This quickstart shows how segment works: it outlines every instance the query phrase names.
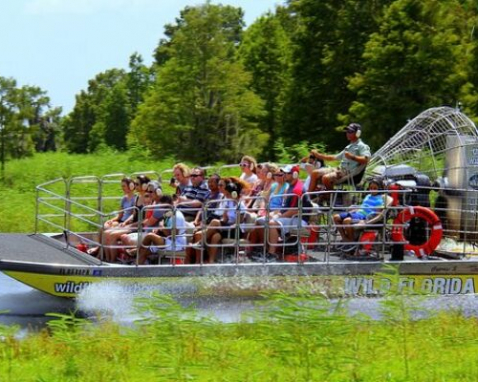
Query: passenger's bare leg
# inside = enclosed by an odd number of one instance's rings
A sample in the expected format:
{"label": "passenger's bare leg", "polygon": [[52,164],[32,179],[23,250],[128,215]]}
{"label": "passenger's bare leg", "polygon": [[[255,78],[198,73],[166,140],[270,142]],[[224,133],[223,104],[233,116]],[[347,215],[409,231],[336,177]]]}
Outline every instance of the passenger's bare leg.
{"label": "passenger's bare leg", "polygon": [[115,230],[105,232],[105,243],[106,247],[104,249],[105,258],[107,262],[112,262],[116,261],[117,256],[118,252],[117,248],[111,248],[111,246],[116,246],[118,241],[122,235],[129,232],[129,230],[121,229]]}
{"label": "passenger's bare leg", "polygon": [[[120,239],[122,243],[125,247],[126,251],[129,252],[128,250],[132,250],[131,253],[136,252],[137,242],[138,241],[133,241],[129,235],[130,234],[124,234],[120,236]],[[139,236],[138,235],[138,240],[140,240]]]}
{"label": "passenger's bare leg", "polygon": [[320,169],[317,169],[313,171],[311,175],[311,180],[309,186],[308,192],[313,192],[316,190],[317,186],[317,184],[321,181],[322,175],[320,171]]}
{"label": "passenger's bare leg", "polygon": [[339,214],[335,214],[333,217],[334,222],[340,235],[342,239],[342,241],[347,241],[347,236],[344,229],[342,219],[341,219]]}
{"label": "passenger's bare leg", "polygon": [[107,246],[111,245],[109,244],[111,239],[110,238],[111,231],[105,231],[103,234],[102,240],[103,248],[103,258],[102,260],[109,262],[109,248],[108,250]]}
{"label": "passenger's bare leg", "polygon": [[204,250],[204,246],[202,240],[203,232],[202,230],[196,232],[193,237],[193,243],[198,244],[200,248],[195,248],[193,249],[194,253],[194,262],[197,264],[201,263],[201,254]]}
{"label": "passenger's bare leg", "polygon": [[[221,224],[220,220],[216,219],[213,219],[207,227],[205,235],[206,235],[205,244],[212,243],[214,235],[219,235],[219,241],[214,244],[218,244],[221,240],[221,236],[219,231],[221,228]],[[209,257],[211,254],[212,253],[214,257],[213,259],[209,258],[205,261],[206,259],[203,259],[204,261],[209,263],[214,262],[216,257],[217,251],[218,248],[212,248],[208,247],[207,252]],[[201,252],[197,250],[197,258],[199,258]]]}
{"label": "passenger's bare leg", "polygon": [[279,226],[277,222],[271,221],[270,224],[268,241],[269,247],[268,251],[269,253],[277,256],[277,249],[278,249],[277,245],[279,241]]}
{"label": "passenger's bare leg", "polygon": [[221,222],[217,219],[213,219],[209,225],[208,226],[206,232],[206,241],[209,243],[213,235],[215,235],[221,228]]}
{"label": "passenger's bare leg", "polygon": [[354,241],[354,229],[352,226],[352,220],[349,216],[349,218],[344,219],[343,224],[345,225],[344,229],[347,241],[352,242]]}
{"label": "passenger's bare leg", "polygon": [[[118,242],[121,236],[124,232],[118,231],[120,232],[115,232],[115,233],[111,235],[111,239],[110,244],[112,246],[117,246],[118,244]],[[116,261],[118,254],[118,248],[109,248],[110,260],[110,262],[114,263]]]}
{"label": "passenger's bare leg", "polygon": [[153,233],[148,233],[145,237],[142,242],[142,245],[140,249],[139,254],[138,264],[142,265],[143,264],[144,264],[147,258],[151,253],[149,246],[153,245],[158,246],[162,246],[166,243],[165,242],[164,238],[160,236]]}
{"label": "passenger's bare leg", "polygon": [[337,180],[337,172],[334,171],[324,175],[322,178],[322,182],[324,186],[327,190],[333,190],[335,184]]}
{"label": "passenger's bare leg", "polygon": [[139,265],[143,265],[145,262],[147,258],[151,253],[150,249],[146,247],[141,246],[139,250],[138,257],[138,263]]}
{"label": "passenger's bare leg", "polygon": [[[265,227],[259,226],[255,228],[249,233],[248,239],[251,244],[264,244],[264,228]],[[260,250],[260,246],[253,245],[251,248],[252,251]]]}
{"label": "passenger's bare leg", "polygon": [[117,240],[117,239],[114,234],[114,232],[110,232],[106,238],[105,241],[105,245],[106,245],[104,249],[105,259],[108,262],[112,262],[115,257],[115,253],[112,247],[111,249],[110,246],[115,245]]}
{"label": "passenger's bare leg", "polygon": [[208,243],[214,245],[208,247],[208,262],[210,263],[214,263],[216,259],[217,253],[219,248],[215,246],[221,242],[222,238],[220,233],[216,232],[211,237]]}
{"label": "passenger's bare leg", "polygon": [[196,250],[194,248],[190,247],[186,247],[185,252],[186,253],[185,260],[185,264],[190,264],[192,263],[192,259],[195,258],[196,254]]}

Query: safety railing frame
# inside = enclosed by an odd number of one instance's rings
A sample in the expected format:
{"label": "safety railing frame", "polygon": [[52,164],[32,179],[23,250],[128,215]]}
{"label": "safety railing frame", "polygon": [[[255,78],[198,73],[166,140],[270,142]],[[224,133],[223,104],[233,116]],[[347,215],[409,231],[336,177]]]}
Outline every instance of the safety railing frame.
{"label": "safety railing frame", "polygon": [[[103,184],[109,180],[104,177],[113,176],[119,177],[125,174],[110,174],[101,178],[92,176],[86,177],[76,177],[69,180],[58,178],[40,185],[36,187],[35,233],[38,233],[39,222],[43,222],[71,235],[75,235],[81,239],[80,235],[72,231],[71,226],[72,218],[93,226],[100,232],[98,242],[83,238],[85,242],[98,244],[102,250],[105,246],[101,233],[106,217],[115,212],[106,213],[102,211]],[[302,242],[302,228],[311,229],[311,224],[302,224],[302,217],[308,214],[303,207],[305,197],[316,196],[327,193],[331,194],[330,205],[325,208],[321,207],[320,214],[325,217],[326,224],[316,224],[315,226],[328,232],[324,262],[330,262],[331,253],[330,249],[336,242],[332,241],[331,231],[335,227],[332,217],[337,207],[335,203],[339,194],[367,194],[369,191],[357,190],[352,191],[337,190],[333,191],[319,191],[311,193],[304,193],[298,202],[298,225],[292,225],[288,228],[297,228],[297,235],[295,240],[289,243],[275,244],[282,247],[284,253],[286,247],[297,246],[297,253],[300,254]],[[94,183],[98,185],[98,197],[88,197],[88,199],[98,199],[97,210],[78,201],[84,199],[71,196],[72,187],[78,183]],[[214,246],[225,248],[234,248],[235,262],[240,263],[240,252],[244,245],[241,241],[241,232],[243,224],[241,220],[241,211],[236,201],[236,221],[234,232],[233,242],[228,244],[215,244]],[[251,248],[255,246],[263,248],[264,262],[267,251],[267,246],[276,245],[270,241],[270,204],[268,201],[266,208],[264,243],[253,244],[249,243],[247,247]],[[397,244],[397,242],[390,241],[386,242],[387,231],[394,229],[398,225],[386,222],[387,210],[384,214],[384,222],[370,225],[370,228],[380,228],[382,240],[382,253],[387,245]],[[463,229],[451,231],[456,234],[464,234],[463,251],[466,255],[467,238],[468,233],[466,225]],[[47,188],[55,183],[65,188],[65,196],[63,196]],[[144,228],[142,222],[145,211],[137,211],[139,219],[138,230],[140,234]],[[204,252],[206,235],[203,235],[201,248],[200,265],[204,265]],[[59,213],[45,214],[40,214],[41,204]],[[63,212],[64,222],[62,226],[49,220],[50,217],[61,217]],[[71,212],[73,206],[85,209],[89,214],[80,214]],[[194,210],[202,210],[203,216],[207,216],[209,202]],[[478,193],[478,190],[462,189],[454,189],[453,192],[470,193]],[[51,200],[61,200],[64,204],[64,209],[49,202]],[[176,229],[172,229],[172,237],[173,249],[175,249],[176,241]],[[476,221],[477,210],[460,210],[474,216]],[[314,244],[325,244],[322,242],[307,242],[305,252]],[[408,206],[399,206],[397,207],[384,207],[388,210],[400,210]],[[173,215],[173,228],[175,227],[176,217],[176,207],[172,207]],[[98,216],[99,223],[88,219],[89,216]],[[203,220],[199,229],[206,230],[207,226]],[[296,196],[293,194],[282,194],[281,198]],[[390,194],[391,190],[381,190],[382,192]],[[174,255],[172,265],[176,265],[176,259]],[[400,193],[412,192],[409,190],[401,190]],[[429,190],[440,191],[431,186]],[[358,242],[353,242],[350,244],[365,244]],[[112,246],[119,249],[125,246]],[[138,239],[138,250],[141,245]],[[138,174],[145,174],[145,172],[138,172]],[[154,205],[148,209],[155,209]],[[188,242],[187,247],[192,247]],[[136,257],[136,265],[139,258]],[[346,209],[352,207],[341,207]],[[41,194],[46,193],[46,197]]]}

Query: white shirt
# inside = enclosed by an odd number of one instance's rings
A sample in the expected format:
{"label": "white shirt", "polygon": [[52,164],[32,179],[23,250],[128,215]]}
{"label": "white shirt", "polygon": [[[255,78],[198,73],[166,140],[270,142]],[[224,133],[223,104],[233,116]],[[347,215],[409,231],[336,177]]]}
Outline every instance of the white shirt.
{"label": "white shirt", "polygon": [[240,177],[240,179],[248,183],[252,186],[254,186],[258,179],[258,176],[252,172],[250,176],[247,176],[246,173],[242,173]]}

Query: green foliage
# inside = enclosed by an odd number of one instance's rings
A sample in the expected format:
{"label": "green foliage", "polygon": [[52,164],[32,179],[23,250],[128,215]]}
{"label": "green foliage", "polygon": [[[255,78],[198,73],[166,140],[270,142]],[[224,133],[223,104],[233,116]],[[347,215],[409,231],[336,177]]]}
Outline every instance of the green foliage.
{"label": "green foliage", "polygon": [[442,104],[454,105],[459,97],[458,91],[464,80],[458,75],[467,46],[464,42],[468,37],[469,31],[463,31],[460,2],[451,0],[437,3],[436,1],[396,0],[387,10],[380,25],[380,30],[370,36],[364,55],[365,72],[358,73],[350,80],[350,87],[358,96],[349,109],[350,114],[366,126],[375,129],[370,143],[377,148],[403,126],[407,120],[412,118],[425,109]]}
{"label": "green foliage", "polygon": [[126,136],[129,130],[130,118],[130,111],[129,100],[126,85],[120,82],[114,86],[111,91],[105,99],[103,112],[104,123],[105,127],[104,134],[104,140],[107,145],[120,150],[126,149]]}
{"label": "green foliage", "polygon": [[303,158],[307,156],[312,149],[316,149],[320,152],[324,152],[324,145],[320,143],[313,144],[309,144],[309,142],[305,141],[300,142],[291,146],[285,146],[284,142],[280,138],[275,142],[274,147],[275,156],[279,163],[294,163],[298,162]]}
{"label": "green foliage", "polygon": [[[67,178],[78,176],[92,175],[101,176],[106,174],[117,173],[131,174],[137,171],[146,171],[151,170],[159,172],[172,166],[174,162],[170,159],[160,162],[154,160],[150,157],[138,155],[134,152],[118,152],[104,145],[102,149],[98,148],[97,153],[86,155],[82,154],[52,153],[35,154],[31,157],[10,162],[6,169],[4,182],[0,182],[0,209],[2,213],[2,219],[0,219],[0,232],[24,232],[28,233],[34,231],[35,207],[35,186],[62,177]],[[121,191],[119,186],[111,188],[121,196]],[[117,205],[112,208],[116,209]]]}
{"label": "green foliage", "polygon": [[126,75],[123,70],[113,69],[99,74],[89,82],[87,91],[82,91],[76,97],[76,101],[73,111],[67,116],[63,122],[65,144],[70,153],[84,153],[95,150],[97,145],[103,142],[117,148],[125,148],[125,137],[129,127],[129,102],[125,83]]}
{"label": "green foliage", "polygon": [[351,102],[356,98],[355,94],[347,88],[348,79],[365,67],[362,57],[366,43],[371,33],[377,31],[377,23],[389,1],[357,0],[336,1],[290,0],[290,10],[295,15],[297,26],[291,38],[294,48],[292,60],[292,80],[287,92],[283,121],[284,128],[282,135],[288,145],[301,140],[324,141],[325,136],[328,144],[337,149],[344,145],[340,136],[333,134],[334,130],[340,123],[337,119],[338,115],[347,112]]}
{"label": "green foliage", "polygon": [[273,158],[273,145],[281,134],[281,114],[284,102],[284,90],[290,79],[291,46],[290,37],[284,25],[288,20],[288,15],[282,16],[268,13],[257,20],[248,28],[244,35],[239,51],[239,57],[243,60],[245,67],[252,75],[252,88],[265,102],[265,113],[260,122],[261,129],[269,134],[269,142],[263,154],[265,158]]}
{"label": "green foliage", "polygon": [[0,326],[0,380],[5,381],[123,381],[163,380],[187,381],[370,381],[475,381],[478,377],[476,336],[477,320],[452,311],[441,314],[430,312],[422,319],[411,319],[415,306],[407,303],[408,296],[398,303],[391,298],[382,303],[386,312],[380,321],[361,315],[350,315],[341,301],[334,303],[323,298],[304,293],[294,297],[282,294],[271,295],[257,307],[256,313],[238,323],[223,323],[207,317],[201,317],[193,307],[182,308],[172,297],[153,294],[137,301],[139,312],[145,317],[132,327],[121,327],[106,320],[90,326],[73,315],[59,315],[57,320],[50,323],[50,332],[32,333],[22,339],[16,338],[13,330]]}
{"label": "green foliage", "polygon": [[274,160],[274,146],[279,139],[288,147],[303,142],[324,142],[330,150],[342,150],[344,143],[340,128],[353,121],[363,124],[367,142],[375,149],[382,145],[410,119],[429,107],[463,103],[465,112],[474,120],[478,120],[477,40],[475,31],[478,19],[478,10],[473,0],[384,0],[288,0],[285,4],[262,16],[245,29],[243,11],[237,7],[205,3],[184,8],[174,22],[164,26],[164,35],[154,52],[154,65],[146,66],[138,53],[130,55],[129,70],[111,68],[89,80],[87,89],[78,93],[73,111],[60,120],[60,109],[50,109],[47,94],[37,87],[28,86],[18,89],[14,79],[0,80],[1,115],[4,119],[8,157],[15,158],[64,146],[71,154],[92,152],[106,145],[118,150],[140,147],[158,158],[172,158],[203,164],[237,161],[242,154],[251,154],[262,160]]}
{"label": "green foliage", "polygon": [[20,158],[31,155],[35,149],[39,151],[56,150],[58,132],[56,126],[59,119],[59,114],[61,109],[54,109],[50,107],[50,100],[45,91],[38,87],[30,86],[18,87],[15,79],[0,77],[0,141],[2,162],[9,158]]}
{"label": "green foliage", "polygon": [[173,155],[182,160],[189,160],[203,165],[220,161],[236,161],[244,152],[255,156],[260,152],[267,139],[267,134],[261,132],[257,126],[257,118],[263,114],[262,101],[249,88],[251,79],[241,63],[235,59],[237,32],[242,27],[242,12],[233,7],[208,4],[200,6],[188,8],[183,12],[171,32],[170,40],[163,42],[159,49],[162,53],[164,62],[158,71],[156,84],[139,108],[128,137],[129,145],[145,145],[155,156],[162,157]]}
{"label": "green foliage", "polygon": [[126,84],[128,91],[129,102],[131,107],[131,111],[133,115],[136,113],[138,106],[142,103],[149,88],[154,82],[154,70],[144,65],[142,56],[135,52],[130,58],[129,66],[130,70],[127,75]]}
{"label": "green foliage", "polygon": [[[66,148],[70,153],[86,153],[90,144],[90,132],[93,128],[96,122],[96,118],[94,108],[95,104],[89,95],[85,91],[81,91],[80,94],[76,95],[76,102],[72,112],[63,119],[62,123],[64,134],[64,140]],[[98,125],[95,130],[94,139],[95,143],[101,140],[101,136],[98,135]]]}

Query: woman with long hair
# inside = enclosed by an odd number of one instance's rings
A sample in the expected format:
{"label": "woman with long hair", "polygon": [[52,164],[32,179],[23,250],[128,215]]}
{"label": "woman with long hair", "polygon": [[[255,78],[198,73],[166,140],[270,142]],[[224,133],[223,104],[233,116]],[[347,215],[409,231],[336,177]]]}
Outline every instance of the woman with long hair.
{"label": "woman with long hair", "polygon": [[243,156],[239,164],[241,168],[241,172],[240,179],[248,183],[250,188],[254,187],[254,184],[258,181],[257,170],[257,163],[256,159],[251,156]]}

